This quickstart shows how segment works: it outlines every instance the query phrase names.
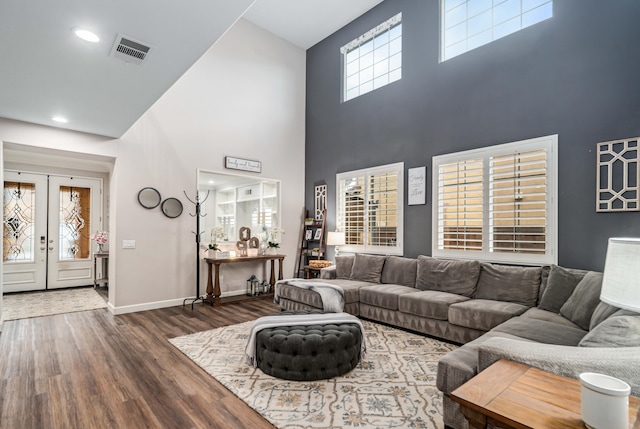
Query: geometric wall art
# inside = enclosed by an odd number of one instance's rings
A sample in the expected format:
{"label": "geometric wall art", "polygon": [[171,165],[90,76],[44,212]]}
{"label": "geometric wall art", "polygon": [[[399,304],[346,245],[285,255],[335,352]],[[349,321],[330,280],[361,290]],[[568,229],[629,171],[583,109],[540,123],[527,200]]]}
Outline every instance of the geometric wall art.
{"label": "geometric wall art", "polygon": [[596,196],[596,212],[640,211],[640,200],[639,183],[640,169],[638,144],[640,137],[599,143],[597,143],[597,173]]}
{"label": "geometric wall art", "polygon": [[323,185],[319,185],[315,186],[314,193],[314,201],[315,215],[314,217],[316,221],[323,221],[323,212],[326,207],[327,189],[327,185],[325,184]]}

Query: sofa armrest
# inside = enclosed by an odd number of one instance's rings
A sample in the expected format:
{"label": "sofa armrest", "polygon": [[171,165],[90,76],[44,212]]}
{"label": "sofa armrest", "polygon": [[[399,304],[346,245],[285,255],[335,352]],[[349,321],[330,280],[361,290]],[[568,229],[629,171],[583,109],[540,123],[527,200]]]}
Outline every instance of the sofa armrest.
{"label": "sofa armrest", "polygon": [[478,351],[478,370],[481,371],[500,359],[506,359],[524,364],[557,374],[577,379],[581,372],[598,372],[618,378],[628,383],[631,387],[631,395],[640,396],[640,347],[603,348],[564,346],[545,344],[516,340],[509,338],[494,337],[489,339],[481,345]]}
{"label": "sofa armrest", "polygon": [[334,265],[320,269],[320,278],[323,279],[335,279],[336,277],[336,267],[337,266]]}

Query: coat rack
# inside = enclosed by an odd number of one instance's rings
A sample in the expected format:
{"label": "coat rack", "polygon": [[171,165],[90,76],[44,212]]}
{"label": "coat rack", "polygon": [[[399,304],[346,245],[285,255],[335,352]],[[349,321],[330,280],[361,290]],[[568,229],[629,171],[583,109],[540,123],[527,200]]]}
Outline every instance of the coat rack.
{"label": "coat rack", "polygon": [[202,201],[200,201],[200,196],[196,190],[196,195],[195,202],[189,198],[189,197],[184,190],[185,197],[195,206],[195,214],[189,214],[193,217],[196,217],[196,231],[191,231],[195,235],[196,247],[196,293],[195,298],[188,298],[183,301],[183,307],[187,301],[191,300],[191,308],[193,311],[194,303],[198,301],[209,302],[213,307],[214,301],[201,295],[200,294],[200,250],[201,234],[205,231],[200,231],[200,218],[206,216],[201,214],[201,204],[205,202],[209,196],[209,190]]}

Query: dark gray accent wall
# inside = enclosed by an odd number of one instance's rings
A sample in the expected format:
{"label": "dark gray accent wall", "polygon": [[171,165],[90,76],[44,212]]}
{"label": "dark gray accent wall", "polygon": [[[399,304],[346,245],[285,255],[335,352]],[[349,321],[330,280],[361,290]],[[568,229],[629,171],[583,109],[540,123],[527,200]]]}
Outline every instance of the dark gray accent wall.
{"label": "dark gray accent wall", "polygon": [[[596,143],[640,135],[640,0],[554,0],[553,18],[439,64],[439,0],[387,0],[307,51],[306,190],[306,205],[313,208],[313,185],[324,182],[328,183],[328,231],[335,227],[335,175],[340,172],[403,161],[406,169],[426,165],[428,178],[427,205],[404,207],[404,256],[431,255],[431,159],[436,155],[554,134],[559,136],[558,234],[559,264],[568,267],[599,270],[603,269],[608,237],[616,236],[640,236],[640,212],[595,213]],[[340,103],[341,73],[340,47],[399,12],[403,13],[403,67],[401,80],[345,103]]]}

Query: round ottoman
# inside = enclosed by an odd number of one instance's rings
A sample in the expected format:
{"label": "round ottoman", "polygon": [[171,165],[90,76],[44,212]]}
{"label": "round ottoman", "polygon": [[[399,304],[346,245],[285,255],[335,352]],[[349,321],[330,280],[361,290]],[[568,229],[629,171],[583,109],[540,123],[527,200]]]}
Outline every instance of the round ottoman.
{"label": "round ottoman", "polygon": [[307,326],[290,326],[264,329],[257,333],[256,340],[256,354],[257,366],[265,373],[278,378],[299,381],[306,381],[326,379],[345,374],[355,368],[360,360],[362,337],[360,327],[356,324],[347,323]]}

